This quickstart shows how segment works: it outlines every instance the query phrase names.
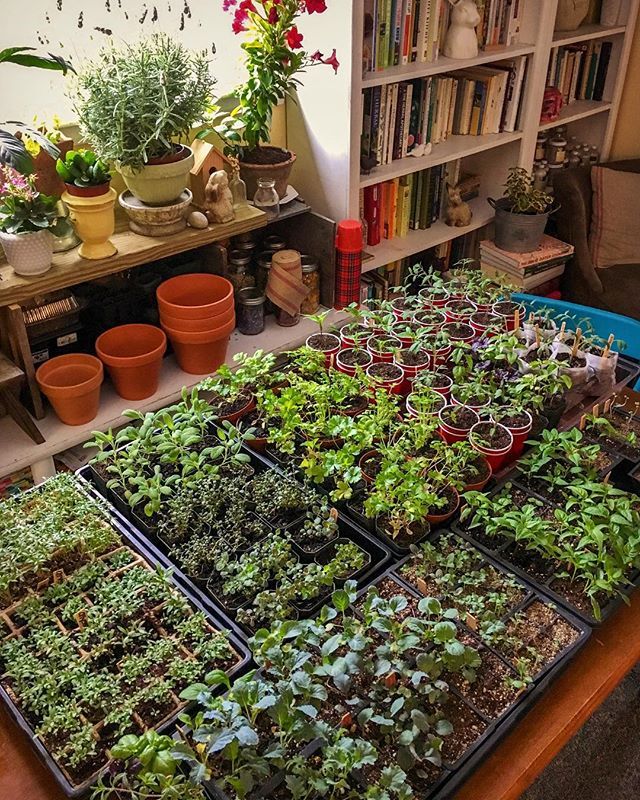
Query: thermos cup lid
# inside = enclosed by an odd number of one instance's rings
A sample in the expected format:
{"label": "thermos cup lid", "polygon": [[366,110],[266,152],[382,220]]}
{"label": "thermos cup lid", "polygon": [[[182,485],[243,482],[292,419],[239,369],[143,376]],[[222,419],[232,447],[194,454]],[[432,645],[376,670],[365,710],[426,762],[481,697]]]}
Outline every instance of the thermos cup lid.
{"label": "thermos cup lid", "polygon": [[359,220],[348,219],[338,223],[337,229],[336,246],[339,251],[348,252],[361,252],[363,248],[363,238],[362,225]]}

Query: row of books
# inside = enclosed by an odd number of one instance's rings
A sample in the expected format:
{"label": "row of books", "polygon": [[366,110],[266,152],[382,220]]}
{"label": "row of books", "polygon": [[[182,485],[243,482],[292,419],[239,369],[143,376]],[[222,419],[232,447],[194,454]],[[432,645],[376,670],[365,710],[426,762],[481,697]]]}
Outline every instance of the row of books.
{"label": "row of books", "polygon": [[551,55],[547,77],[547,86],[555,87],[562,93],[564,104],[569,104],[577,100],[592,100],[601,101],[603,98],[613,43],[609,41],[590,41],[590,42],[554,48]]}
{"label": "row of books", "polygon": [[[389,67],[416,62],[434,62],[444,47],[444,42],[448,27],[451,8],[450,0],[365,0],[365,10],[363,66],[365,72],[383,70]],[[519,41],[523,0],[478,0],[477,4],[481,19],[476,29],[479,47],[488,49],[512,45]]]}
{"label": "row of books", "polygon": [[484,135],[503,131],[512,132],[518,128],[523,86],[527,63],[526,57],[522,56],[491,66],[480,66],[447,74],[366,89],[363,94],[363,126],[361,142],[362,165],[383,165],[407,156],[419,145],[438,144],[452,135]]}
{"label": "row of books", "polygon": [[361,215],[366,227],[366,241],[369,246],[374,246],[384,239],[407,236],[410,230],[423,230],[428,228],[443,215],[447,202],[447,183],[460,189],[462,199],[468,201],[479,195],[480,180],[476,175],[460,175],[460,159],[364,188],[360,195]]}
{"label": "row of books", "polygon": [[490,277],[506,279],[513,285],[521,289],[528,290],[538,287],[562,275],[568,260],[572,257],[574,250],[573,246],[548,235],[544,235],[539,247],[531,253],[514,253],[499,249],[492,240],[483,240],[480,244],[480,258],[482,271]]}

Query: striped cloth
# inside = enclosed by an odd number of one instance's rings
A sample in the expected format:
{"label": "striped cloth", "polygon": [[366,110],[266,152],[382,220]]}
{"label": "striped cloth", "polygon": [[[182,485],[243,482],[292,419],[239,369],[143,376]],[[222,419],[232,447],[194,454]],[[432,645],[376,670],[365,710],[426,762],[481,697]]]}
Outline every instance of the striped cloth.
{"label": "striped cloth", "polygon": [[302,281],[302,269],[300,252],[293,250],[282,250],[274,253],[266,289],[266,295],[276,306],[284,310],[291,316],[297,316],[300,312],[300,307],[310,290]]}

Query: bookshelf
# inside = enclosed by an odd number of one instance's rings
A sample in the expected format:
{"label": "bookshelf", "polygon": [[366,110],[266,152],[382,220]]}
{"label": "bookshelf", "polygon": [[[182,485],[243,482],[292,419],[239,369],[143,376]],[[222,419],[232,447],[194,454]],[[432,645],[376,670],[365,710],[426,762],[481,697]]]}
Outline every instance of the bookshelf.
{"label": "bookshelf", "polygon": [[[485,198],[500,196],[509,166],[518,165],[531,169],[538,133],[566,124],[569,134],[598,147],[603,161],[608,159],[627,68],[640,0],[626,0],[623,17],[613,26],[589,23],[572,32],[554,32],[558,0],[520,0],[522,14],[519,39],[510,45],[480,51],[475,59],[456,60],[439,56],[435,61],[410,63],[363,73],[364,0],[340,0],[331,4],[325,14],[314,17],[313,34],[327,50],[336,46],[341,66],[336,76],[319,70],[308,73],[297,103],[288,103],[288,145],[298,154],[297,182],[314,208],[335,219],[359,217],[362,188],[461,159],[461,170],[481,175],[480,196],[471,202],[474,214],[470,227],[452,229],[440,220],[424,230],[412,230],[408,234],[365,248],[374,257],[366,261],[362,270],[368,271],[456,238],[492,222],[493,214]],[[514,132],[493,134],[452,136],[433,147],[430,153],[419,157],[404,157],[376,167],[368,174],[360,174],[360,153],[364,91],[400,82],[445,75],[451,71],[492,65],[521,56],[527,57],[527,70],[522,90],[520,124]],[[602,100],[578,100],[564,107],[557,121],[540,124],[540,112],[553,48],[607,41],[613,44]]]}

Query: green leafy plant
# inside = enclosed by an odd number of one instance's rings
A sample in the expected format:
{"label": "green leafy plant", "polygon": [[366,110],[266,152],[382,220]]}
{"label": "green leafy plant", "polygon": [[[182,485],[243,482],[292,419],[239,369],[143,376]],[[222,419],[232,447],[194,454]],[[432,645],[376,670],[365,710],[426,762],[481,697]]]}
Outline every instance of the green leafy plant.
{"label": "green leafy plant", "polygon": [[48,230],[54,233],[57,225],[56,199],[38,192],[35,188],[35,180],[33,176],[24,176],[8,165],[0,164],[0,230],[10,234],[26,234],[34,232]]}
{"label": "green leafy plant", "polygon": [[100,186],[109,183],[111,179],[106,163],[97,157],[93,150],[70,150],[65,155],[64,160],[58,159],[56,163],[56,172],[65,183],[72,184],[78,187]]}
{"label": "green leafy plant", "polygon": [[519,214],[542,214],[547,212],[551,207],[553,200],[551,196],[544,192],[533,188],[533,182],[530,174],[525,168],[511,166],[505,187],[504,195],[509,201],[509,212]]}

